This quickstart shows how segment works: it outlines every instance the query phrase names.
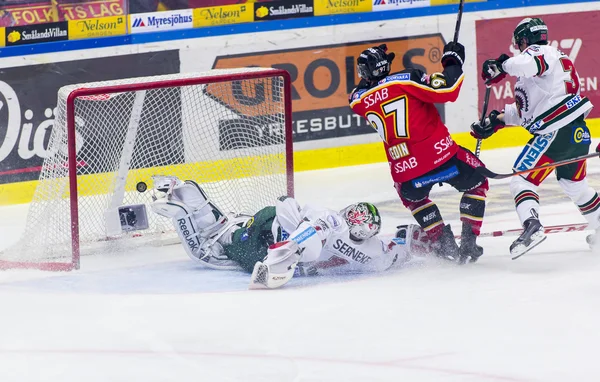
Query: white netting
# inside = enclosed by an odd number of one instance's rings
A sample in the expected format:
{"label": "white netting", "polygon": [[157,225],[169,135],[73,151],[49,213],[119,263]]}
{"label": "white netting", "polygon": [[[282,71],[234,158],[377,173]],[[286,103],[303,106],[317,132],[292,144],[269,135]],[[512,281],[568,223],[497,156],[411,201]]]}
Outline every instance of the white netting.
{"label": "white netting", "polygon": [[[31,204],[25,233],[19,245],[1,255],[0,260],[27,262],[69,261],[71,256],[71,229],[67,146],[67,98],[76,89],[117,87],[129,84],[153,83],[149,90],[102,93],[75,98],[79,225],[80,241],[83,253],[88,243],[90,248],[107,241],[105,212],[116,205],[149,203],[153,175],[173,175],[198,182],[222,210],[243,213],[253,213],[287,193],[286,150],[285,120],[283,78],[275,75],[262,78],[238,79],[199,85],[173,86],[158,88],[157,84],[181,80],[272,71],[263,67],[225,70],[213,70],[202,73],[147,77],[67,86],[59,89],[57,114],[49,145],[50,156],[44,161],[38,186]],[[173,230],[170,222],[148,210],[150,230],[135,233],[147,237]],[[141,193],[135,190],[139,182],[145,182],[149,190]],[[124,240],[110,240],[112,247],[115,243]],[[135,240],[126,234],[119,236]]]}

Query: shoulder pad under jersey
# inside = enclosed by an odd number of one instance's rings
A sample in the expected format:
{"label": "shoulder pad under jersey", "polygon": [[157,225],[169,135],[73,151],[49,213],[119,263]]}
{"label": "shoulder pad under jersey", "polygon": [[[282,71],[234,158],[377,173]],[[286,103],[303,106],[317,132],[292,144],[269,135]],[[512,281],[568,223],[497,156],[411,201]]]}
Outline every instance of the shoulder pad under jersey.
{"label": "shoulder pad under jersey", "polygon": [[361,96],[363,94],[369,90],[370,89],[355,89],[351,96],[349,100],[351,104],[352,102],[353,101],[359,99]]}
{"label": "shoulder pad under jersey", "polygon": [[534,56],[540,54],[542,49],[541,48],[539,45],[531,45],[527,47],[521,54],[526,54]]}

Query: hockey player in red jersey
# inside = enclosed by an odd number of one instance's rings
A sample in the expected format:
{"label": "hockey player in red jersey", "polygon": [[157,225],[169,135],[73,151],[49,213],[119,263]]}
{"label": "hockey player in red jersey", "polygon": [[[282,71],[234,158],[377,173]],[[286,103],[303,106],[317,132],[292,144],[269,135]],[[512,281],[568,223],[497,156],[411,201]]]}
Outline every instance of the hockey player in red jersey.
{"label": "hockey player in red jersey", "polygon": [[[464,47],[458,43],[449,43],[444,48],[442,59],[443,72],[429,75],[420,70],[409,68],[393,74],[389,74],[394,53],[387,53],[386,44],[364,50],[357,59],[357,70],[361,81],[348,98],[353,111],[367,119],[382,139],[396,189],[402,201],[432,241],[432,247],[438,256],[462,263],[468,261],[475,262],[484,252],[476,243],[483,220],[488,181],[474,171],[475,167],[483,166],[482,162],[468,150],[455,144],[433,103],[453,102],[457,99],[463,80]],[[428,198],[433,185],[441,182],[448,183],[463,194],[460,204],[460,213],[462,224],[461,246],[457,246],[451,226],[445,225],[437,205]]]}

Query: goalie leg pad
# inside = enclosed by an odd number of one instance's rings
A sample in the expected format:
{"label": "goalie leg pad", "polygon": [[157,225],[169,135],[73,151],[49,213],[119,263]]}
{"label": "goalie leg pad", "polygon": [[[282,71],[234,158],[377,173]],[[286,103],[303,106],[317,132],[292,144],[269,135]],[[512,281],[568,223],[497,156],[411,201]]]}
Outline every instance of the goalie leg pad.
{"label": "goalie leg pad", "polygon": [[296,267],[300,258],[300,249],[297,243],[293,241],[285,241],[273,244],[269,247],[267,255],[263,262],[256,262],[252,275],[249,289],[274,289],[282,286],[292,279]]}
{"label": "goalie leg pad", "polygon": [[155,201],[152,205],[152,209],[163,216],[171,216],[174,227],[188,256],[193,260],[205,266],[213,269],[232,270],[237,270],[241,269],[237,262],[230,259],[225,255],[223,247],[218,241],[219,235],[215,235],[210,239],[204,237],[201,227],[198,226],[194,213],[190,213],[189,206],[175,200],[169,201],[162,199]]}
{"label": "goalie leg pad", "polygon": [[163,195],[163,197],[158,198],[151,204],[151,208],[155,213],[168,218],[174,218],[177,214],[179,217],[179,210],[176,208],[168,208],[169,203],[173,203],[178,206],[183,206],[187,213],[192,215],[195,225],[198,229],[202,237],[206,238],[218,233],[226,224],[228,220],[226,215],[213,203],[212,203],[203,189],[194,182],[188,180],[173,187],[171,192]]}
{"label": "goalie leg pad", "polygon": [[165,217],[171,218],[174,228],[181,240],[183,247],[190,258],[197,261],[200,260],[200,248],[204,241],[200,235],[200,229],[197,224],[190,211],[190,207],[183,203],[175,200],[158,199],[151,204],[151,209],[156,213]]}
{"label": "goalie leg pad", "polygon": [[173,198],[183,202],[194,211],[193,215],[197,225],[202,231],[202,236],[207,237],[219,231],[227,221],[226,215],[214,204],[210,200],[208,196],[200,186],[195,182],[187,179],[184,184],[173,189]]}

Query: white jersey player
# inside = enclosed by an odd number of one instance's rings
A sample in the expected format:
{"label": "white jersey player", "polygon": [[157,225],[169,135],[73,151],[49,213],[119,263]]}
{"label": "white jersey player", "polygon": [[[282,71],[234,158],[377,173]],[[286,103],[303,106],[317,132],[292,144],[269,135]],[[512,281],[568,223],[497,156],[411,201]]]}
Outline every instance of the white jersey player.
{"label": "white jersey player", "polygon": [[183,182],[173,177],[155,178],[155,199],[151,206],[153,211],[172,220],[174,226],[189,257],[207,267],[218,269],[241,269],[252,273],[250,288],[276,288],[285,284],[295,275],[309,276],[342,273],[380,272],[405,263],[411,259],[411,254],[425,254],[428,250],[428,239],[418,225],[400,226],[394,238],[384,243],[378,236],[381,226],[381,219],[376,206],[365,202],[353,204],[340,211],[305,206],[301,208],[294,198],[283,197],[276,201],[274,206],[267,206],[252,216],[239,216],[223,213],[209,198],[202,188],[192,181]]}
{"label": "white jersey player", "polygon": [[[515,102],[505,106],[504,112],[492,111],[482,127],[478,121],[471,126],[473,137],[486,139],[505,125],[521,125],[533,135],[517,159],[513,167],[516,172],[587,154],[591,140],[589,130],[584,119],[593,107],[589,99],[580,94],[579,78],[573,63],[568,56],[548,44],[548,28],[540,18],[526,18],[518,24],[513,34],[513,44],[517,46],[521,53],[511,59],[504,53],[497,59],[491,59],[484,62],[482,76],[489,83],[497,83],[509,75],[518,77],[515,87]],[[543,227],[539,219],[539,197],[536,189],[553,171],[549,169],[545,171],[536,171],[513,177],[510,188],[524,232],[510,247],[511,254],[516,258],[530,250],[545,239]],[[596,229],[600,226],[600,199],[595,190],[588,186],[585,160],[556,168],[556,176],[563,190],[577,206],[589,223],[589,228]],[[587,240],[592,244],[594,236]]]}

